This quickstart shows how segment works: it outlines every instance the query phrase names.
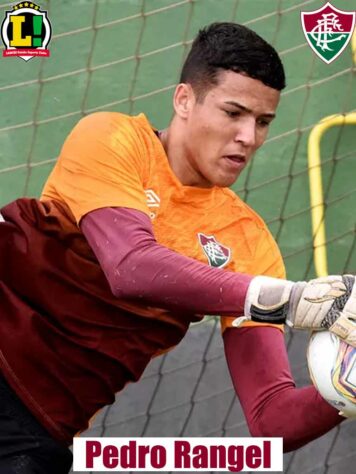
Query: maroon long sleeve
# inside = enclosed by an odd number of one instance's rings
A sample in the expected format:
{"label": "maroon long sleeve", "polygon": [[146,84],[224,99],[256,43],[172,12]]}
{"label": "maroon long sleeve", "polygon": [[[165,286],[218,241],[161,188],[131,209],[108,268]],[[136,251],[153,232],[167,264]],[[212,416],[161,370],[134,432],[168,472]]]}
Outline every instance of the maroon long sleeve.
{"label": "maroon long sleeve", "polygon": [[[124,298],[138,298],[151,304],[203,314],[241,314],[246,293],[251,277],[210,267],[160,245],[155,240],[149,218],[140,211],[123,208],[106,208],[91,212],[82,219],[81,228],[105,273],[114,295]],[[277,328],[259,327],[260,328],[227,329],[224,334],[226,356],[236,392],[240,399],[252,436],[283,436],[285,451],[294,450],[326,432],[342,421],[336,410],[324,401],[312,386],[296,389],[290,370],[283,335]]]}
{"label": "maroon long sleeve", "polygon": [[169,309],[187,311],[198,314],[239,314],[243,314],[244,301],[251,276],[210,267],[191,258],[179,254],[157,243],[154,236],[150,219],[140,211],[124,208],[103,208],[89,213],[81,220],[81,229],[94,252],[106,276],[114,296],[126,299],[139,299],[149,304]]}
{"label": "maroon long sleeve", "polygon": [[233,383],[247,420],[250,432],[254,436],[282,436],[284,440],[284,452],[297,449],[314,439],[322,435],[344,420],[333,407],[325,402],[313,386],[296,388],[291,373],[283,333],[274,327],[252,327],[238,329],[234,328],[228,329],[224,332],[224,340],[226,356]]}

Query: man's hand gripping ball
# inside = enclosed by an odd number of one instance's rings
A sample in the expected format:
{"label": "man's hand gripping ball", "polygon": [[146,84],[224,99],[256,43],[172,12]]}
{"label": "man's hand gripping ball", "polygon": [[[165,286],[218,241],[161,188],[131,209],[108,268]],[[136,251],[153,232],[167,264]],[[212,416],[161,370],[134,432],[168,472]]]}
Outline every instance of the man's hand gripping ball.
{"label": "man's hand gripping ball", "polygon": [[355,276],[350,275],[332,276],[318,278],[307,282],[300,282],[294,283],[290,281],[260,276],[254,278],[250,284],[245,303],[245,316],[234,320],[234,326],[239,326],[243,320],[248,320],[267,323],[286,323],[292,327],[306,329],[328,329],[349,344],[356,347],[356,293]]}

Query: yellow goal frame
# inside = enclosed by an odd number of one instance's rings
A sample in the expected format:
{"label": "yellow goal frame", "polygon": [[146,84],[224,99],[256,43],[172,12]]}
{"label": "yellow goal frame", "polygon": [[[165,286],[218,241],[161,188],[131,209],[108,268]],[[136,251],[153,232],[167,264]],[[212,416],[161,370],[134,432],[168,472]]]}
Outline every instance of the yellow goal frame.
{"label": "yellow goal frame", "polygon": [[[324,118],[317,124],[313,128],[309,136],[308,143],[308,168],[310,192],[311,218],[312,223],[313,241],[314,263],[316,273],[318,277],[328,275],[328,266],[326,242],[324,197],[323,193],[322,176],[320,153],[320,144],[322,137],[327,130],[335,126],[356,125],[356,112],[332,115]],[[356,66],[356,28],[351,39],[352,59]]]}
{"label": "yellow goal frame", "polygon": [[314,261],[315,269],[317,276],[324,276],[328,274],[328,266],[326,242],[325,219],[325,210],[322,179],[322,175],[320,153],[320,143],[322,138],[326,131],[335,126],[356,125],[356,112],[353,113],[332,115],[324,118],[313,128],[309,136],[308,143],[308,166],[310,193],[311,219],[312,223]]}

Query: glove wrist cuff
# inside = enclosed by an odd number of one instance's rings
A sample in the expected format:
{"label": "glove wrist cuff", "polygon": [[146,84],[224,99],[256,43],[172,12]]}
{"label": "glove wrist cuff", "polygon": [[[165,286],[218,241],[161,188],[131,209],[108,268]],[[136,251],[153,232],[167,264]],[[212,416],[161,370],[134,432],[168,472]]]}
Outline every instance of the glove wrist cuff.
{"label": "glove wrist cuff", "polygon": [[251,320],[259,322],[270,322],[278,324],[281,324],[285,322],[288,312],[290,295],[294,284],[290,281],[269,277],[260,276],[253,278],[248,289],[245,304],[245,315]]}

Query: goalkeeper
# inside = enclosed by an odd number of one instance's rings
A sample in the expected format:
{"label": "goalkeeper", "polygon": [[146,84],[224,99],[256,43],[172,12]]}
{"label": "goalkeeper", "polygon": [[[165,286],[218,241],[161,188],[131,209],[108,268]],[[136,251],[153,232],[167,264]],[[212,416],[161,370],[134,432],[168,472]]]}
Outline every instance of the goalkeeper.
{"label": "goalkeeper", "polygon": [[167,130],[156,131],[142,114],[133,118],[117,113],[98,112],[81,120],[69,135],[39,200],[21,198],[0,209],[0,473],[65,473],[71,466],[69,447],[75,434],[87,428],[89,419],[102,407],[113,402],[115,395],[126,383],[138,380],[152,357],[178,344],[191,324],[208,314],[221,316],[226,355],[233,382],[253,436],[283,436],[285,451],[294,450],[331,429],[344,419],[310,386],[296,390],[289,368],[283,334],[283,322],[302,329],[327,328],[356,346],[356,306],[354,276],[330,277],[306,283],[287,282],[280,251],[262,219],[229,189],[265,140],[285,83],[283,67],[275,50],[251,30],[233,23],[215,23],[199,32],[186,61],[173,97],[174,116]]}

